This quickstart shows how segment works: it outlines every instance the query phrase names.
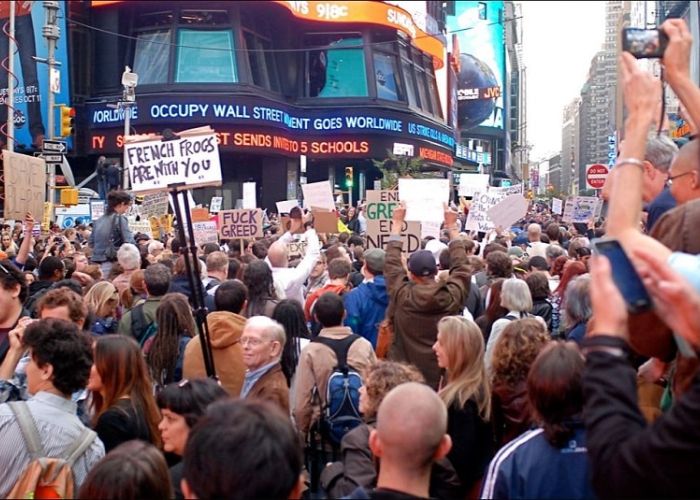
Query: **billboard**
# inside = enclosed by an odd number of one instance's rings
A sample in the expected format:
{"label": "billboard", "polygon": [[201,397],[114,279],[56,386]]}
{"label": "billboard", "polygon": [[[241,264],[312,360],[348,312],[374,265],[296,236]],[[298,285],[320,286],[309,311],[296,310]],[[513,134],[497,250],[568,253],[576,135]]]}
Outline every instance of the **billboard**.
{"label": "billboard", "polygon": [[[29,148],[33,144],[40,147],[42,139],[47,135],[47,126],[50,115],[48,110],[49,72],[47,65],[36,62],[33,57],[47,58],[48,54],[46,41],[42,34],[42,29],[45,23],[45,16],[42,2],[15,2],[15,27],[16,51],[14,55],[14,79],[12,79],[14,90],[14,128],[15,148],[20,150],[22,146]],[[8,88],[8,38],[4,31],[9,29],[9,2],[0,2],[0,141],[6,143],[6,126],[8,111],[7,100]],[[67,53],[66,2],[58,2],[59,8],[57,18],[60,33],[55,52],[55,59],[60,62],[60,78],[54,81],[52,87],[55,92],[55,104],[69,104],[69,63]],[[60,132],[58,119],[55,123],[56,135]]]}
{"label": "billboard", "polygon": [[448,32],[453,33],[450,51],[458,56],[459,66],[457,95],[459,124],[462,129],[468,129],[480,126],[504,129],[505,107],[504,103],[505,53],[503,15],[503,1],[480,2],[476,1],[455,1],[455,16],[448,16],[447,21]]}

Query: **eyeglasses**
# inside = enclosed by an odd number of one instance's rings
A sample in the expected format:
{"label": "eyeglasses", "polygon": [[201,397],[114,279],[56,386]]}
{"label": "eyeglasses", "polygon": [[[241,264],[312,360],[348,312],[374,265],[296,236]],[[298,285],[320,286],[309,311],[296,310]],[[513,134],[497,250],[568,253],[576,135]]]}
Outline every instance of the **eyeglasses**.
{"label": "eyeglasses", "polygon": [[241,337],[239,341],[242,346],[249,345],[253,347],[257,347],[263,344],[265,341],[257,338],[245,337]]}
{"label": "eyeglasses", "polygon": [[674,176],[669,176],[667,181],[669,185],[672,185],[674,180],[689,174],[693,173],[693,170],[690,170],[676,175]]}

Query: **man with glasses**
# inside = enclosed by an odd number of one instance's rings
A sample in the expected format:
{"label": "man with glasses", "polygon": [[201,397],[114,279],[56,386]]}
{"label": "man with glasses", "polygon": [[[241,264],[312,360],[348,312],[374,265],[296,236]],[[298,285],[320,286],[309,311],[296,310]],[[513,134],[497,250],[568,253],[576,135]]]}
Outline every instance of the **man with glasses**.
{"label": "man with glasses", "polygon": [[243,350],[243,361],[247,368],[240,396],[244,398],[266,400],[277,405],[284,411],[285,415],[289,415],[289,392],[286,380],[281,367],[280,360],[286,337],[284,328],[277,322],[265,316],[255,316],[248,319],[239,342]]}
{"label": "man with glasses", "polygon": [[679,205],[681,205],[693,200],[700,199],[700,142],[696,139],[691,141],[682,147],[678,155],[671,166],[669,173],[669,181],[671,193]]}

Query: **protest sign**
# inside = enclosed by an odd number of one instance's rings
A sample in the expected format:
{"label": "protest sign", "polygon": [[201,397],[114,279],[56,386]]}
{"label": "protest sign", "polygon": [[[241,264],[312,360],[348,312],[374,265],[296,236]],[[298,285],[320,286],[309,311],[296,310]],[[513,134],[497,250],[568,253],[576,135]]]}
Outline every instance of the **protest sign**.
{"label": "protest sign", "polygon": [[46,194],[46,167],[43,159],[4,150],[2,153],[5,185],[4,214],[5,218],[22,220],[27,212],[38,218],[43,213]]}
{"label": "protest sign", "polygon": [[520,194],[511,194],[503,199],[495,205],[489,209],[487,213],[489,218],[494,224],[497,227],[507,228],[527,215],[528,201]]}
{"label": "protest sign", "polygon": [[229,239],[236,238],[254,238],[263,237],[262,216],[262,211],[259,209],[241,209],[237,210],[227,210],[219,213],[219,231],[221,238]]}
{"label": "protest sign", "polygon": [[92,222],[96,220],[103,216],[105,212],[105,200],[90,200],[90,209]]}
{"label": "protest sign", "polygon": [[308,244],[304,235],[297,235],[294,240],[287,242],[288,258],[288,262],[292,263],[293,262],[303,258],[306,254],[306,249]]}
{"label": "protest sign", "polygon": [[556,198],[552,198],[552,213],[560,215],[562,215],[563,211],[563,203],[561,199]]}
{"label": "protest sign", "polygon": [[212,213],[217,213],[222,210],[221,209],[223,198],[224,197],[218,196],[214,196],[211,200],[209,210]]}
{"label": "protest sign", "polygon": [[[379,248],[384,249],[391,234],[391,220],[394,208],[399,204],[398,191],[380,191],[372,190],[366,192],[366,205],[365,216],[367,220],[367,248]],[[421,223],[412,221],[405,221],[401,231],[401,237],[404,251],[412,253],[420,249],[421,239]]]}
{"label": "protest sign", "polygon": [[243,197],[242,208],[247,209],[253,209],[257,207],[256,194],[256,182],[243,182]]}
{"label": "protest sign", "polygon": [[151,217],[159,217],[164,214],[168,213],[168,195],[164,192],[156,193],[145,195],[143,202],[140,207],[140,213],[143,218],[148,219]]}
{"label": "protest sign", "polygon": [[292,200],[288,200],[284,201],[276,202],[276,206],[279,214],[290,213],[291,209],[295,207],[299,206],[298,200],[294,199]]}
{"label": "protest sign", "polygon": [[[565,210],[563,219],[565,222],[578,223],[587,223],[594,219],[597,211],[599,199],[595,197],[578,196],[570,198],[571,204],[569,212]],[[569,200],[567,200],[568,205]]]}
{"label": "protest sign", "polygon": [[482,192],[488,189],[489,181],[489,174],[460,174],[459,181],[459,196],[464,196],[473,197],[476,192]]}
{"label": "protest sign", "polygon": [[324,181],[320,182],[307,184],[302,184],[302,189],[304,200],[304,206],[308,208],[314,207],[329,210],[335,210],[335,204],[333,198],[330,182],[328,181]]}
{"label": "protest sign", "polygon": [[489,210],[502,200],[508,196],[522,193],[521,185],[517,185],[506,187],[490,187],[487,191],[475,193],[470,206],[467,221],[465,225],[465,230],[473,230],[485,232],[495,228],[496,224],[489,218]]}
{"label": "protest sign", "polygon": [[188,188],[204,186],[220,186],[222,179],[218,146],[216,134],[210,129],[204,133],[191,135],[183,131],[180,138],[172,140],[150,140],[126,143],[124,153],[125,167],[129,174],[132,191],[139,193],[166,190],[171,186],[180,184]]}
{"label": "protest sign", "polygon": [[128,227],[134,234],[139,233],[146,234],[150,236],[152,235],[152,229],[150,221],[146,220],[137,221],[133,220],[128,220]]}
{"label": "protest sign", "polygon": [[312,213],[314,220],[314,228],[319,233],[331,233],[333,234],[338,232],[338,217],[335,212],[320,210],[314,207],[312,209]]}
{"label": "protest sign", "polygon": [[209,243],[218,243],[218,233],[217,226],[215,221],[208,221],[204,222],[193,222],[192,226],[196,245],[199,246]]}
{"label": "protest sign", "polygon": [[191,208],[191,218],[193,222],[205,222],[210,220],[209,211],[205,208],[200,207]]}
{"label": "protest sign", "polygon": [[442,224],[439,222],[421,222],[421,238],[432,237],[436,239],[440,239],[440,229]]}
{"label": "protest sign", "polygon": [[399,189],[399,200],[406,202],[406,221],[415,221],[442,222],[444,218],[444,208],[443,204],[449,201],[449,179],[399,179],[398,187]]}

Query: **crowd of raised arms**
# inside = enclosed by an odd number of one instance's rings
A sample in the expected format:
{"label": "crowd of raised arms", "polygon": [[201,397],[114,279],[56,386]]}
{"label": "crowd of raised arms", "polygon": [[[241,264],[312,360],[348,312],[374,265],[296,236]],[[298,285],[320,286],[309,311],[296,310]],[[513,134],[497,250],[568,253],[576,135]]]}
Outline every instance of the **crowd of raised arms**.
{"label": "crowd of raised arms", "polygon": [[[368,248],[363,203],[341,212],[349,232],[318,235],[310,215],[295,209],[288,219],[271,215],[265,238],[204,244],[192,257],[179,237],[167,234],[161,241],[130,231],[125,214],[133,200],[127,191],[108,192],[106,214],[90,224],[35,237],[32,213],[14,227],[3,226],[0,257],[0,497],[159,498],[575,498],[635,496],[692,497],[700,495],[700,362],[700,148],[697,138],[679,146],[659,131],[661,84],[625,52],[619,62],[627,117],[618,159],[605,186],[606,215],[585,223],[566,223],[543,203],[532,202],[525,218],[512,227],[481,233],[464,231],[468,206],[446,208],[439,238],[424,238],[420,250],[406,256],[400,232],[407,210],[402,203],[393,208],[392,235],[384,248]],[[661,26],[670,39],[662,61],[666,80],[682,103],[689,123],[700,124],[700,91],[689,76],[690,33],[683,20],[668,20]],[[596,253],[595,238],[619,243],[645,288],[651,308],[633,308],[608,259]],[[207,309],[207,338],[194,310],[200,292]],[[305,251],[292,256],[290,242],[304,240]]]}

